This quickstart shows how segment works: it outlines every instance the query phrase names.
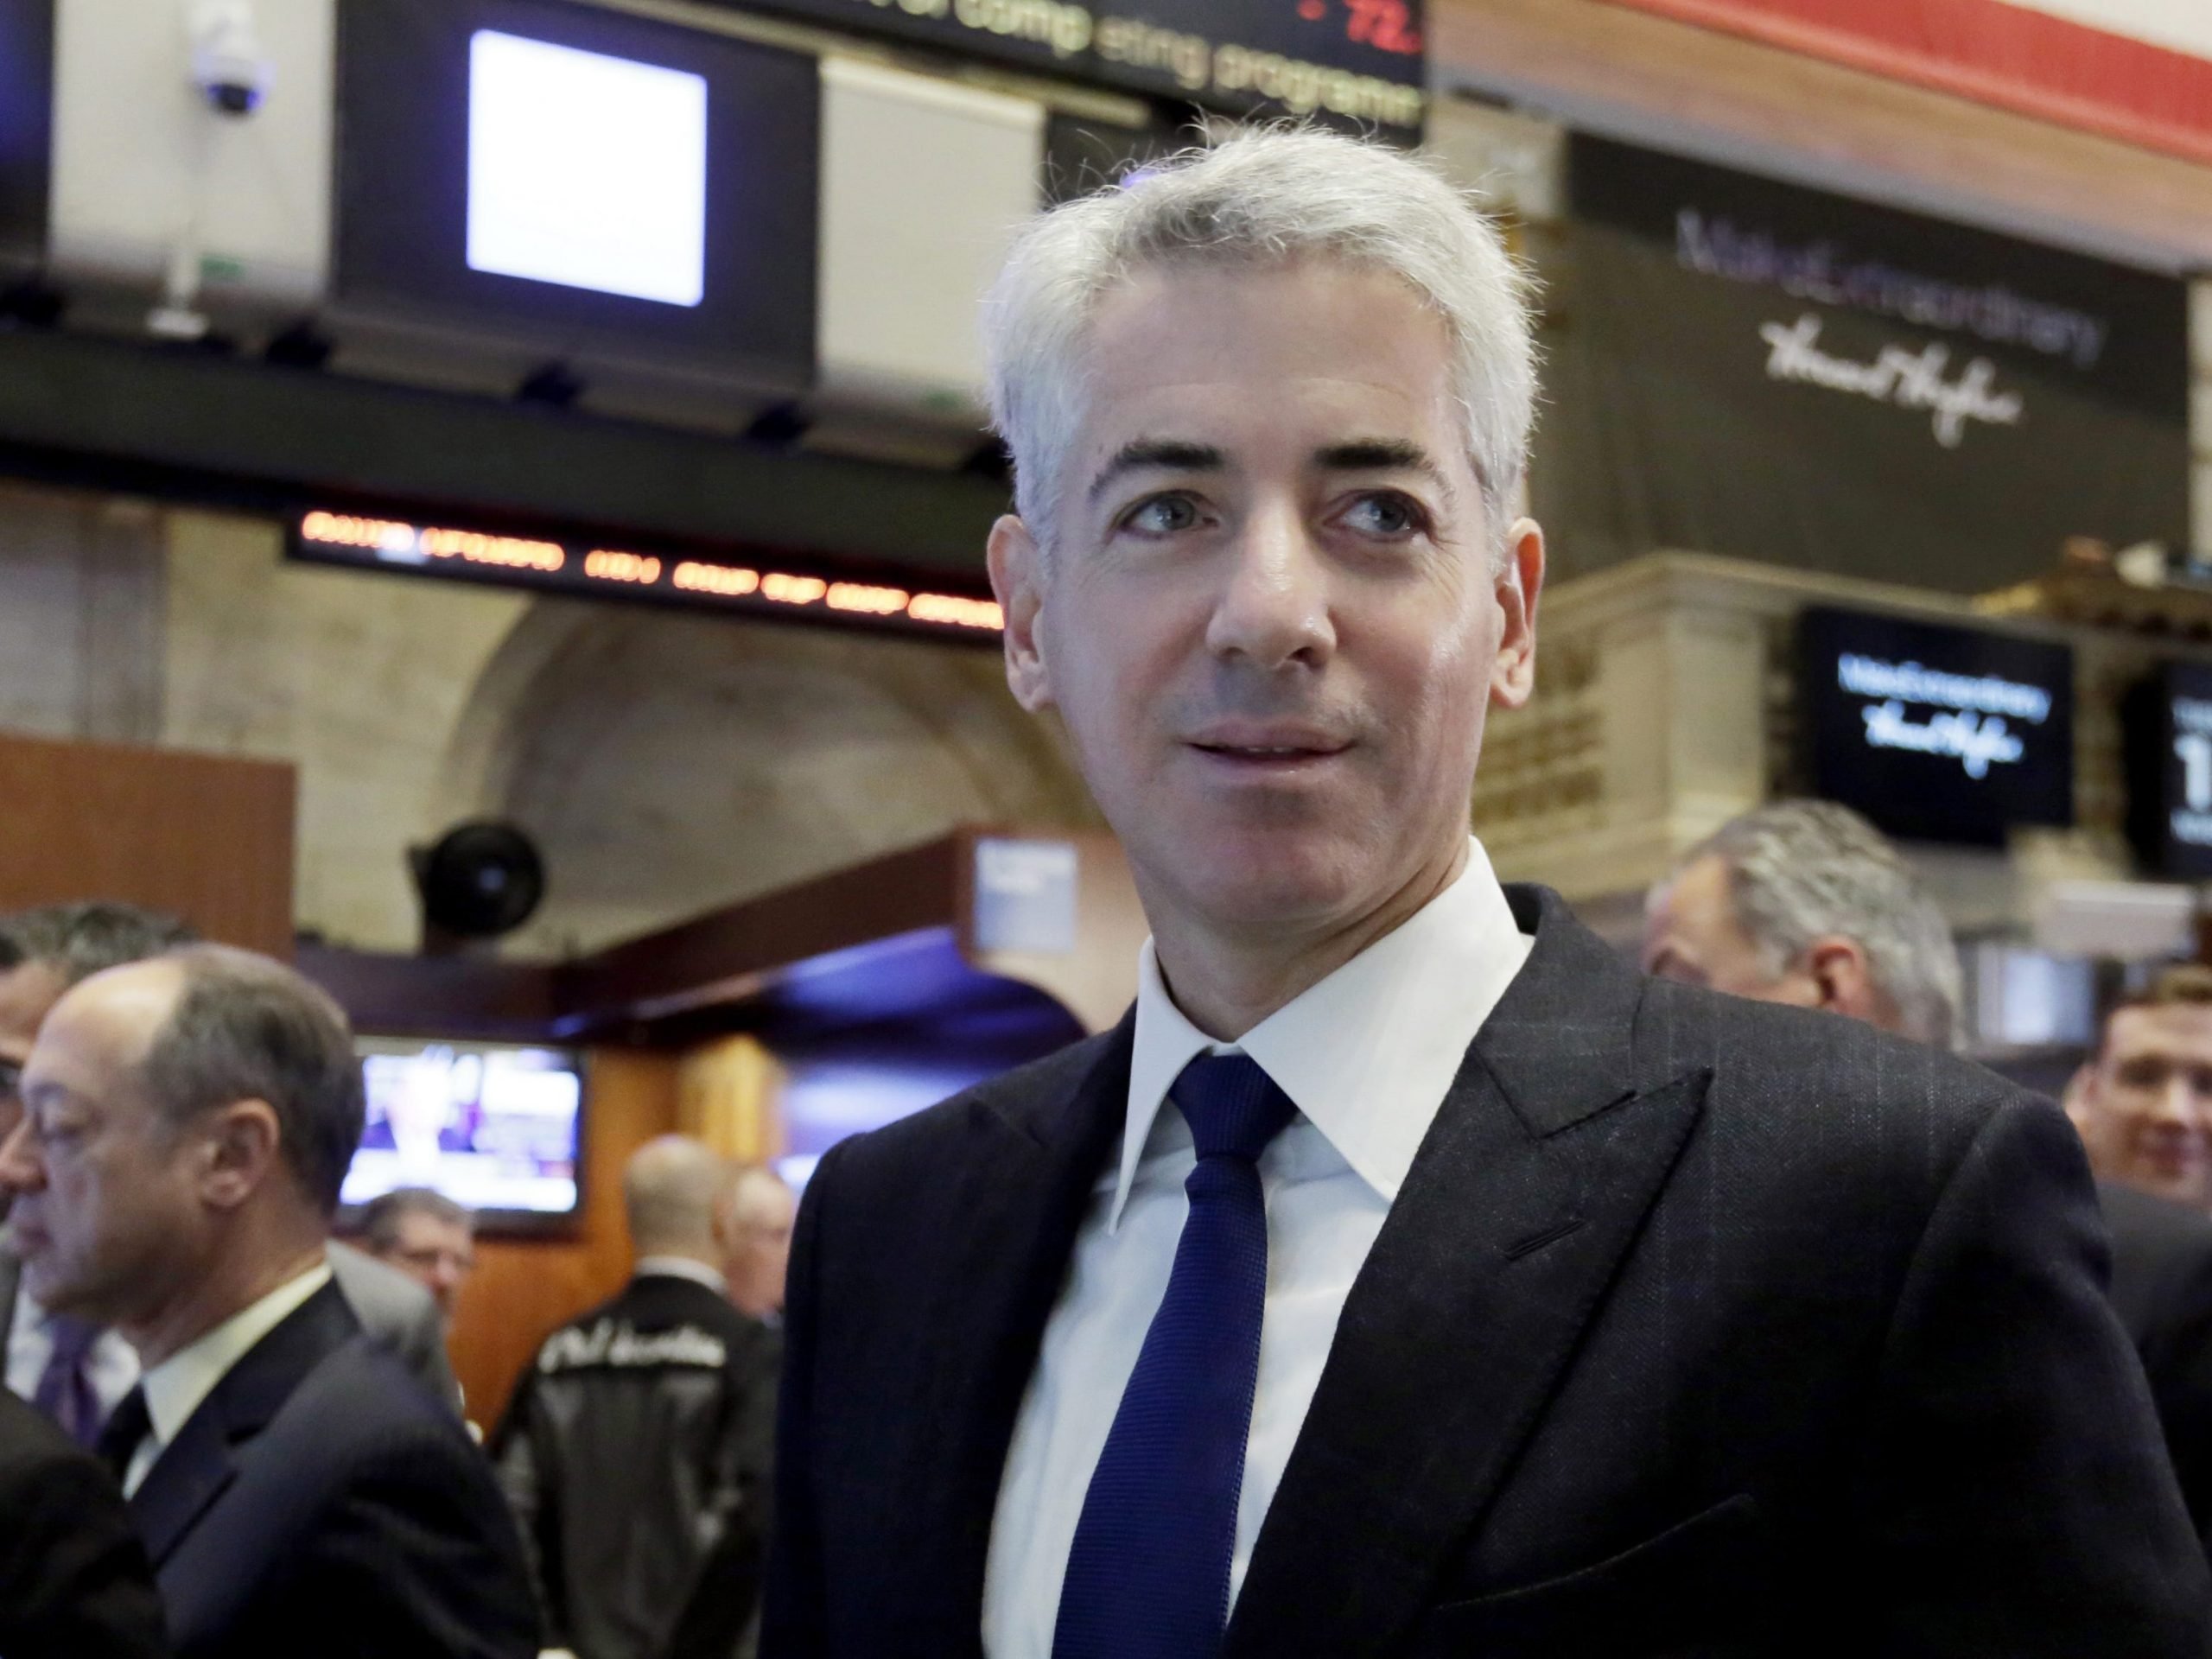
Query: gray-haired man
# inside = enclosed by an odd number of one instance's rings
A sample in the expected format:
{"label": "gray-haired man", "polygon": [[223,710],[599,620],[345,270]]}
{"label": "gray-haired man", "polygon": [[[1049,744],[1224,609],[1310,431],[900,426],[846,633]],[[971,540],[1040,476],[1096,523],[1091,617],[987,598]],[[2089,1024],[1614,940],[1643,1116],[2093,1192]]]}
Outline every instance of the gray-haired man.
{"label": "gray-haired man", "polygon": [[1764,1001],[1826,1008],[1914,1039],[1948,1046],[1955,1039],[1961,983],[1958,959],[1948,922],[1910,865],[1874,827],[1853,810],[1831,802],[1793,798],[1735,817],[1686,854],[1649,894],[1643,957],[1647,971],[1681,982]]}
{"label": "gray-haired man", "polygon": [[112,1326],[137,1350],[143,1376],[104,1428],[99,1452],[119,1478],[154,1567],[179,1659],[299,1651],[362,1659],[530,1659],[537,1633],[520,1545],[486,1465],[449,1409],[413,1385],[396,1359],[369,1340],[334,1282],[327,1252],[327,1226],[364,1122],[361,1077],[345,1018],[325,995],[285,967],[245,952],[202,944],[93,975],[68,991],[46,1016],[22,1076],[23,1118],[0,1150],[0,1184],[10,1191],[27,1288],[48,1308]]}
{"label": "gray-haired man", "polygon": [[2056,1109],[1923,1045],[1640,976],[1541,889],[1502,887],[1468,826],[1485,720],[1530,694],[1544,541],[1514,510],[1534,397],[1531,317],[1497,230],[1415,159],[1339,137],[1249,134],[1052,212],[1020,237],[988,311],[995,412],[1015,461],[1016,502],[988,549],[1015,696],[1063,720],[1086,781],[1125,850],[1153,933],[1122,1026],[827,1153],[805,1191],[790,1276],[766,1650],[775,1659],[1299,1659],[1582,1654],[2201,1656],[2212,1632],[2212,1585],[2158,1439],[2139,1367],[2099,1293],[2094,1202],[2077,1140]]}
{"label": "gray-haired man", "polygon": [[[96,973],[193,944],[198,938],[188,925],[162,912],[112,901],[89,901],[38,907],[0,917],[0,1141],[12,1131],[21,1111],[17,1084],[42,1020],[69,988]],[[81,1319],[50,1314],[22,1286],[19,1256],[4,1229],[0,1230],[0,1334],[6,1340],[5,1380],[9,1389],[41,1405],[81,1445],[92,1445],[108,1414],[137,1380],[138,1362],[121,1337]],[[340,1289],[365,1330],[399,1357],[435,1398],[459,1405],[459,1390],[446,1352],[442,1323],[432,1300],[399,1272],[346,1245],[332,1243],[327,1254]],[[0,1219],[6,1216],[5,1192],[0,1192]]]}

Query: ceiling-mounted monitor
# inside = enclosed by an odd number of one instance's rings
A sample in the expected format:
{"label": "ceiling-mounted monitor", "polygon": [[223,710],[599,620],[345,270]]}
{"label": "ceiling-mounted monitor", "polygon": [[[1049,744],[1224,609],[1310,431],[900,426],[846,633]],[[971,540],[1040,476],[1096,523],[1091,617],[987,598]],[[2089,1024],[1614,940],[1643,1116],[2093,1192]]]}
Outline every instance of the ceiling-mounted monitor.
{"label": "ceiling-mounted monitor", "polygon": [[585,1077],[582,1056],[565,1049],[413,1039],[359,1039],[366,1104],[365,1132],[341,1186],[341,1206],[350,1215],[380,1194],[402,1187],[429,1187],[471,1209],[485,1230],[535,1230],[569,1225],[579,1213]]}
{"label": "ceiling-mounted monitor", "polygon": [[812,380],[816,329],[819,89],[814,59],[714,32],[564,0],[340,0],[334,329],[342,363],[427,372],[446,383],[512,388],[531,368],[556,359],[591,393],[610,386],[672,388],[742,410],[750,394],[787,398]]}

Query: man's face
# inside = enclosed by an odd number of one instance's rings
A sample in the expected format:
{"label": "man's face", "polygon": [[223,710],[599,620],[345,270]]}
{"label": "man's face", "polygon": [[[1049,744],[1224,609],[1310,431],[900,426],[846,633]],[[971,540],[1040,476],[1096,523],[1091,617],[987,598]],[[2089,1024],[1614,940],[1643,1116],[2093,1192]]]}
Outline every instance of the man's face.
{"label": "man's face", "polygon": [[1009,680],[1027,708],[1058,708],[1095,796],[1129,854],[1145,898],[1217,931],[1257,940],[1358,919],[1460,857],[1487,706],[1519,706],[1530,688],[1541,534],[1522,520],[1506,574],[1493,574],[1491,510],[1469,456],[1444,325],[1395,278],[1313,263],[1261,270],[1164,270],[1138,275],[1103,299],[1090,336],[1087,406],[1065,467],[1049,573],[1020,522],[1003,520],[993,541],[994,576],[1009,613]]}
{"label": "man's face", "polygon": [[1756,1000],[1809,1007],[1819,1004],[1818,988],[1807,975],[1792,971],[1777,972],[1738,919],[1731,891],[1728,865],[1719,855],[1708,854],[1688,863],[1659,894],[1648,912],[1642,958],[1646,973]]}
{"label": "man's face", "polygon": [[2109,1020],[2102,1050],[2071,1094],[2071,1111],[2097,1173],[2177,1201],[2202,1206],[2212,1199],[2212,1007],[2186,1004],[2120,1009]]}
{"label": "man's face", "polygon": [[48,1309],[128,1326],[139,1316],[162,1308],[194,1274],[204,1254],[206,1217],[196,1195],[207,1152],[202,1137],[173,1127],[162,1116],[140,1076],[143,1061],[174,1006],[182,981],[172,965],[144,963],[94,976],[61,998],[44,1021],[23,1074],[24,1120],[0,1150],[0,1185],[15,1194],[11,1220],[29,1291]]}
{"label": "man's face", "polygon": [[42,1020],[67,988],[60,972],[49,964],[32,961],[0,972],[0,1141],[12,1133],[21,1112],[20,1079],[22,1067],[29,1056]]}
{"label": "man's face", "polygon": [[446,1319],[451,1319],[460,1291],[475,1266],[473,1230],[467,1224],[450,1221],[422,1211],[410,1211],[400,1216],[395,1243],[390,1249],[378,1252],[383,1260],[418,1281],[429,1291]]}
{"label": "man's face", "polygon": [[797,1201],[782,1182],[756,1177],[748,1179],[738,1195],[725,1241],[724,1272],[732,1303],[759,1319],[778,1313],[783,1308]]}

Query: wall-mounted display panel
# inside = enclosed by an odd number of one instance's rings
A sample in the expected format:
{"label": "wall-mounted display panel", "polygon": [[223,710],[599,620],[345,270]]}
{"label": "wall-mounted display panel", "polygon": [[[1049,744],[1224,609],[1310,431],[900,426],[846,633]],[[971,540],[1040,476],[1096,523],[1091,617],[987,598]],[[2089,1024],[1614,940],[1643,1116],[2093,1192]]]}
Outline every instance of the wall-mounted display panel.
{"label": "wall-mounted display panel", "polygon": [[42,261],[45,245],[51,165],[54,87],[53,48],[54,0],[0,0],[0,272],[26,268]]}
{"label": "wall-mounted display panel", "polygon": [[2157,874],[2189,880],[2212,880],[2212,664],[2173,662],[2130,692],[2122,705],[2129,798],[2127,819],[2131,842],[2147,867]]}
{"label": "wall-mounted display panel", "polygon": [[1815,607],[1799,619],[1798,706],[1814,794],[1853,807],[1886,831],[1906,837],[1994,846],[2015,825],[2069,825],[2073,820],[2073,660],[2064,645],[1837,608]]}
{"label": "wall-mounted display panel", "polygon": [[382,322],[448,340],[451,351],[519,349],[571,363],[588,378],[594,366],[621,365],[687,380],[795,391],[811,378],[816,315],[818,90],[813,58],[567,0],[342,0],[340,19],[336,286],[341,346],[350,321]]}
{"label": "wall-mounted display panel", "polygon": [[341,1186],[341,1204],[351,1212],[384,1192],[404,1187],[429,1187],[468,1207],[486,1230],[536,1229],[571,1220],[580,1210],[585,1079],[582,1057],[570,1051],[492,1044],[365,1037],[358,1041],[367,1108],[364,1134]]}

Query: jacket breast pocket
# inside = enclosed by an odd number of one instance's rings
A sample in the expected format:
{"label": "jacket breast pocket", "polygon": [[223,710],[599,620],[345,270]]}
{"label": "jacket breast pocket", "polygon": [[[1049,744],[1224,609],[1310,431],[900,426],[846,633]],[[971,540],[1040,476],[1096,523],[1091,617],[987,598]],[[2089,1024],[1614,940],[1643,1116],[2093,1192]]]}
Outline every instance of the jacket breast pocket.
{"label": "jacket breast pocket", "polygon": [[1408,1659],[1445,1659],[1448,1656],[1600,1653],[1644,1659],[1710,1659],[1761,1651],[1763,1587],[1757,1570],[1761,1542],[1756,1501],[1739,1493],[1596,1564],[1540,1582],[1436,1607],[1416,1630]]}

